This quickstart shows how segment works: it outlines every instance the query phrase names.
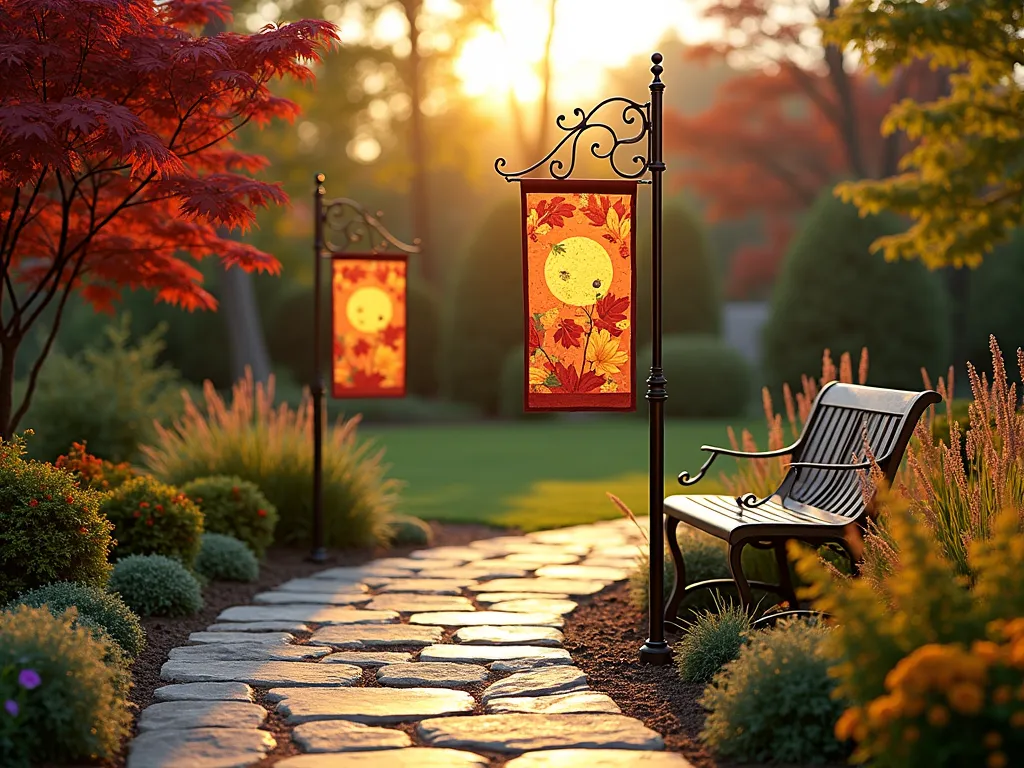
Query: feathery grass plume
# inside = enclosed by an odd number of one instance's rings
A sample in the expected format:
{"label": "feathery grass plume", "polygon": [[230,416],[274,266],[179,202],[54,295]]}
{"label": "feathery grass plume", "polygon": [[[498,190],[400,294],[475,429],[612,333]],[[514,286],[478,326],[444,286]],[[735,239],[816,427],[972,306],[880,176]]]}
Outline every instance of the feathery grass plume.
{"label": "feathery grass plume", "polygon": [[[141,448],[149,471],[166,482],[180,484],[211,475],[235,476],[256,484],[278,511],[277,541],[304,546],[311,542],[313,455],[313,412],[308,390],[300,406],[294,410],[286,403],[274,404],[274,376],[265,384],[255,383],[248,367],[244,378],[234,385],[229,406],[208,381],[204,384],[205,412],[184,392],[185,410],[170,428],[157,427],[157,443]],[[387,521],[396,504],[400,482],[385,476],[387,467],[382,464],[383,449],[375,451],[372,443],[357,440],[358,415],[325,430],[323,452],[323,497],[325,545],[336,548],[355,548],[387,543]]]}

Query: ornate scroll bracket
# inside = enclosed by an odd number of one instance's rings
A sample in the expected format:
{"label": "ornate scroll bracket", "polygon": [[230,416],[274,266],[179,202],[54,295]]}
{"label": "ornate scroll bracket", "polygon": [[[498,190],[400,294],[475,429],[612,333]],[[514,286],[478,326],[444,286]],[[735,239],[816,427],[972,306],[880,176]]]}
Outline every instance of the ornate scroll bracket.
{"label": "ornate scroll bracket", "polygon": [[[374,214],[355,201],[348,198],[336,198],[329,200],[321,200],[320,213],[322,228],[319,247],[327,256],[342,255],[351,251],[374,254],[392,252],[415,254],[421,252],[419,237],[411,244],[403,242],[389,232],[380,221],[381,211]],[[317,193],[321,197],[325,192],[323,186],[318,186]],[[337,237],[332,238],[330,233],[337,233]]]}
{"label": "ornate scroll bracket", "polygon": [[[494,165],[495,171],[509,182],[516,182],[533,171],[547,164],[547,171],[553,179],[562,180],[569,178],[575,168],[581,138],[589,131],[597,131],[589,135],[597,138],[590,146],[590,152],[595,158],[608,160],[613,171],[617,176],[627,179],[638,179],[649,171],[651,160],[650,142],[651,136],[650,103],[640,103],[624,97],[614,97],[604,100],[587,112],[577,107],[572,111],[577,123],[568,126],[566,115],[559,115],[556,121],[557,127],[566,134],[545,157],[528,168],[519,171],[509,172],[502,170],[507,164],[506,158],[498,158]],[[611,105],[622,105],[621,122],[627,127],[637,126],[636,133],[622,137],[606,118],[599,118],[599,113],[613,111]],[[641,143],[646,139],[647,143],[644,154],[634,154],[627,162],[632,164],[632,168],[620,168],[619,164],[628,151],[622,148]],[[568,166],[557,156],[568,143],[569,151]]]}

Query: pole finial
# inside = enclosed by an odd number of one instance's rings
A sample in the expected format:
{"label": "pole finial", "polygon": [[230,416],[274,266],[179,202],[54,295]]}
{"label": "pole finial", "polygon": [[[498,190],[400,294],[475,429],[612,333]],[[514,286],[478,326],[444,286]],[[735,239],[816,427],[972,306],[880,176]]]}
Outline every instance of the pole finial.
{"label": "pole finial", "polygon": [[654,83],[661,83],[660,76],[665,69],[660,65],[664,59],[663,55],[659,52],[654,52],[651,57],[653,64],[651,71],[654,76]]}
{"label": "pole finial", "polygon": [[325,173],[315,173],[315,183],[322,184],[326,179]]}

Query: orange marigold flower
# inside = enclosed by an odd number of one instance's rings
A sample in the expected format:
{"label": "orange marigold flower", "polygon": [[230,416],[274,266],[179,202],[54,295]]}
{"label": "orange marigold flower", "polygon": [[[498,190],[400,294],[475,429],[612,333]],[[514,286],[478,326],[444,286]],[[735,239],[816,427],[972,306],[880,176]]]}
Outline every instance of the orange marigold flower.
{"label": "orange marigold flower", "polygon": [[985,701],[984,692],[979,686],[969,683],[956,683],[947,691],[946,695],[952,709],[961,714],[970,715],[976,714],[983,708]]}
{"label": "orange marigold flower", "polygon": [[988,757],[986,762],[987,768],[1005,768],[1008,763],[1006,755],[1001,752],[993,752]]}
{"label": "orange marigold flower", "polygon": [[867,715],[869,720],[873,723],[880,725],[887,725],[893,718],[898,717],[900,710],[899,702],[894,696],[882,696],[870,702],[867,707]]}
{"label": "orange marigold flower", "polygon": [[1024,711],[1018,711],[1011,714],[1010,719],[1010,725],[1014,728],[1024,728]]}
{"label": "orange marigold flower", "polygon": [[139,503],[140,508],[144,509],[149,507],[150,506],[148,502],[144,501]]}
{"label": "orange marigold flower", "polygon": [[1005,705],[1011,702],[1013,695],[1012,689],[1006,685],[1002,685],[995,689],[992,698],[993,702],[997,705]]}
{"label": "orange marigold flower", "polygon": [[986,734],[983,740],[983,744],[987,749],[992,750],[998,749],[1002,744],[1002,736],[998,733],[993,731]]}
{"label": "orange marigold flower", "polygon": [[846,741],[854,738],[855,731],[861,722],[861,709],[854,707],[844,711],[837,721],[834,730],[836,738],[840,741]]}
{"label": "orange marigold flower", "polygon": [[73,502],[73,497],[71,496],[67,496],[65,500],[67,502],[65,503],[72,504]]}
{"label": "orange marigold flower", "polygon": [[991,664],[999,660],[1001,654],[1001,650],[1000,646],[993,642],[989,641],[975,641],[972,646],[972,653],[978,658]]}
{"label": "orange marigold flower", "polygon": [[949,721],[949,713],[947,709],[940,705],[934,705],[928,709],[927,718],[930,725],[939,728],[944,727]]}

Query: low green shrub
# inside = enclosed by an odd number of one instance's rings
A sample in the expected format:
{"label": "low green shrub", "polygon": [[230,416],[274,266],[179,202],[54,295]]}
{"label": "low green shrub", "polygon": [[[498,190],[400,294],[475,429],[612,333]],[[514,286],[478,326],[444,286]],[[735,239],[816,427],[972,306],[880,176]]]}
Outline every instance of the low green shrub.
{"label": "low green shrub", "polygon": [[[159,428],[157,444],[143,447],[146,464],[163,481],[177,484],[210,474],[236,476],[256,483],[278,512],[277,540],[285,544],[311,544],[312,496],[309,485],[313,467],[312,408],[308,398],[298,410],[274,403],[274,381],[256,385],[250,374],[234,386],[231,404],[227,405],[211,385],[205,389],[206,413],[188,399],[185,414],[169,429]],[[387,521],[397,502],[398,481],[386,478],[381,451],[375,451],[373,444],[357,439],[358,418],[353,418],[325,432],[323,450],[323,502],[326,546],[334,548],[361,548],[386,543]]]}
{"label": "low green shrub", "polygon": [[[707,335],[682,335],[666,335],[663,340],[663,367],[668,384],[669,396],[665,406],[666,415],[671,417],[701,419],[734,418],[743,416],[752,402],[754,390],[750,366],[740,353],[718,337]],[[640,350],[637,362],[637,380],[645,380],[651,367],[652,351],[649,343]]]}
{"label": "low green shrub", "polygon": [[135,660],[145,647],[146,637],[138,617],[131,610],[118,596],[93,586],[69,582],[57,582],[24,593],[7,608],[12,609],[20,604],[35,607],[46,606],[54,616],[59,616],[73,606],[77,609],[76,625],[100,629],[120,647],[129,660]]}
{"label": "low green shrub", "polygon": [[255,581],[259,574],[259,563],[251,549],[242,541],[232,536],[215,533],[204,533],[201,540],[201,548],[195,562],[195,570],[208,580],[250,582]]}
{"label": "low green shrub", "polygon": [[213,476],[195,479],[183,485],[180,490],[200,508],[203,514],[204,531],[231,536],[242,541],[259,557],[263,557],[266,549],[273,541],[274,531],[278,518],[277,510],[255,484],[236,476]]}
{"label": "low green shrub", "polygon": [[740,762],[810,764],[837,762],[846,757],[847,749],[834,737],[834,727],[845,707],[842,701],[831,698],[837,681],[827,673],[832,660],[824,648],[830,629],[804,621],[781,623],[777,628],[753,633],[735,660],[725,665],[704,692],[700,703],[709,711],[702,734],[703,740],[721,757]]}
{"label": "low green shrub", "polygon": [[178,617],[193,615],[203,607],[203,601],[199,582],[179,561],[162,555],[132,555],[116,562],[110,579],[109,590],[118,594],[130,608],[142,617],[155,616]]}
{"label": "low green shrub", "polygon": [[716,610],[700,612],[691,624],[685,628],[681,638],[674,648],[677,667],[683,681],[689,683],[708,683],[724,665],[737,657],[751,630],[751,618],[739,605],[718,603],[716,598]]}
{"label": "low green shrub", "polygon": [[100,513],[101,493],[80,488],[72,475],[47,463],[24,460],[25,446],[23,438],[17,436],[10,442],[0,442],[0,602],[5,603],[24,591],[56,581],[74,581],[103,587],[110,572],[108,555],[113,545],[110,524]]}
{"label": "low green shrub", "polygon": [[434,537],[432,529],[426,522],[413,516],[397,514],[389,517],[389,541],[394,546],[404,546],[408,545],[421,546],[429,546],[433,544]]}
{"label": "low green shrub", "polygon": [[137,554],[158,554],[176,558],[187,566],[191,566],[199,549],[201,535],[203,531],[203,515],[199,508],[178,489],[143,475],[128,481],[107,496],[100,509],[113,524],[116,541],[115,556],[119,558]]}
{"label": "low green shrub", "polygon": [[[0,699],[5,703],[0,718],[0,764],[8,768],[24,768],[53,763],[67,763],[114,757],[128,733],[132,719],[127,700],[130,678],[126,665],[118,661],[121,654],[115,643],[97,637],[85,627],[74,627],[77,613],[74,608],[58,618],[43,608],[21,606],[0,614]],[[103,663],[111,657],[114,663]]]}
{"label": "low green shrub", "polygon": [[126,313],[118,323],[105,328],[105,345],[87,347],[74,357],[52,352],[41,371],[31,405],[23,423],[35,429],[39,436],[29,447],[34,458],[53,461],[74,442],[88,442],[95,454],[115,462],[136,460],[139,443],[152,438],[154,420],[167,420],[180,411],[182,380],[173,368],[157,365],[156,360],[163,348],[164,326],[137,341],[137,346],[131,345],[130,318]]}

